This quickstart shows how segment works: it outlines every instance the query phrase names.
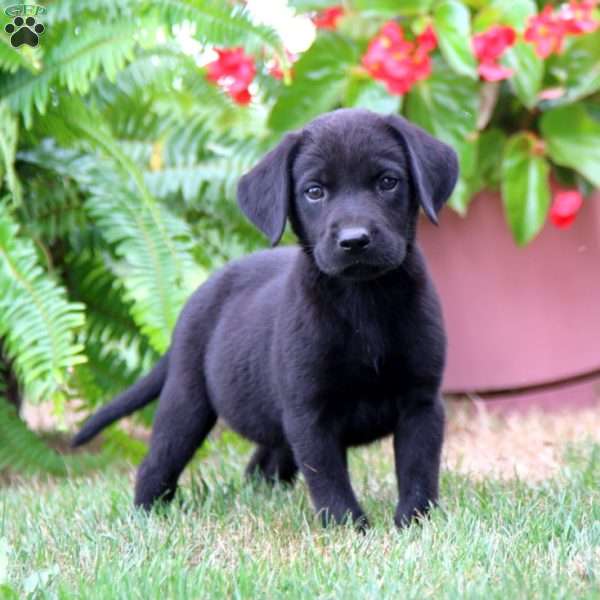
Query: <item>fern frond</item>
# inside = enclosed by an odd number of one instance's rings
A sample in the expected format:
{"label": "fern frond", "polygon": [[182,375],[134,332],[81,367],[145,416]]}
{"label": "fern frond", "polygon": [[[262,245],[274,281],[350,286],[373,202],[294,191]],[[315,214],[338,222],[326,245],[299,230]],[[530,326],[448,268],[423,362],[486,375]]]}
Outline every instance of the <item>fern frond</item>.
{"label": "fern frond", "polygon": [[23,159],[51,169],[65,176],[71,176],[88,195],[85,204],[87,212],[96,223],[101,234],[113,247],[120,260],[113,266],[113,270],[123,283],[132,306],[131,313],[136,323],[158,352],[164,352],[168,345],[172,328],[184,301],[205,275],[193,258],[193,244],[189,226],[155,201],[149,193],[142,197],[123,185],[119,170],[114,162],[59,149],[47,144],[21,155]]}
{"label": "fern frond", "polygon": [[221,0],[159,0],[146,3],[151,10],[155,10],[160,14],[161,18],[171,25],[175,25],[187,21],[196,25],[196,36],[202,43],[228,46],[243,45],[252,50],[257,50],[266,45],[280,54],[284,53],[280,37],[272,28],[254,23],[244,5],[225,2]]}
{"label": "fern frond", "polygon": [[[122,190],[126,197],[136,193],[137,202],[143,205],[143,213],[147,220],[147,225],[158,231],[161,240],[173,266],[180,274],[184,272],[184,264],[189,257],[181,244],[177,244],[174,240],[190,240],[186,224],[182,221],[177,223],[173,217],[163,213],[146,186],[142,172],[131,158],[123,152],[118,142],[112,135],[108,125],[97,112],[92,110],[76,99],[69,99],[63,101],[58,109],[50,112],[44,122],[44,126],[61,138],[75,145],[99,152],[112,161],[116,169],[107,168],[113,172],[114,185]],[[96,171],[94,188],[100,191],[100,195],[111,194],[112,187],[107,186],[106,176],[99,177]],[[123,186],[123,179],[132,181],[135,191]],[[168,221],[175,228],[173,235],[169,234],[167,226]],[[187,267],[193,278],[195,274],[188,261]],[[147,245],[153,245],[149,237]],[[148,234],[143,227],[141,233]]]}
{"label": "fern frond", "polygon": [[0,79],[0,99],[6,100],[13,111],[22,113],[27,126],[32,125],[34,108],[40,113],[44,115],[53,85],[66,88],[69,93],[84,94],[89,90],[92,81],[103,71],[110,80],[134,55],[134,50],[142,38],[155,31],[158,26],[154,20],[142,24],[136,20],[124,20],[111,23],[90,23],[88,27],[80,32],[73,31],[73,27],[64,28],[59,41],[51,47],[45,56],[43,68],[35,73],[22,68],[12,75]]}
{"label": "fern frond", "polygon": [[[123,259],[123,264],[114,266],[127,290],[127,297],[133,301],[132,315],[158,352],[164,352],[168,346],[171,332],[184,301],[205,276],[192,258],[192,238],[188,227],[184,222],[170,214],[163,206],[157,204],[156,209],[163,226],[160,230],[156,228],[154,217],[137,197],[125,189],[120,193],[113,193],[111,197],[105,194],[92,196],[87,203],[90,213],[96,220],[107,240],[115,246],[117,255]],[[179,258],[177,264],[172,258],[173,249]]]}
{"label": "fern frond", "polygon": [[17,49],[13,48],[9,42],[9,36],[0,35],[0,74],[2,71],[10,73],[15,73],[20,67],[29,70],[34,70],[35,68],[33,64],[29,59],[27,54],[17,51]]}
{"label": "fern frond", "polygon": [[128,345],[143,344],[140,339],[140,332],[131,316],[132,304],[124,299],[126,290],[122,282],[115,277],[108,266],[113,258],[97,251],[95,253],[87,252],[67,255],[65,262],[65,277],[70,296],[86,306],[86,324],[85,333],[87,339],[118,342]]}
{"label": "fern frond", "polygon": [[[13,204],[18,206],[22,201],[22,188],[14,168],[18,139],[18,121],[10,112],[5,103],[0,102],[0,130],[3,132],[0,136],[0,176],[3,174],[6,185],[10,193],[12,194]],[[0,187],[1,189],[1,181],[2,177],[0,177]]]}
{"label": "fern frond", "polygon": [[135,57],[117,76],[113,82],[102,76],[95,84],[95,88],[98,92],[98,96],[103,100],[105,105],[118,110],[119,106],[114,106],[116,97],[126,96],[135,100],[146,99],[154,99],[157,92],[167,92],[173,88],[173,83],[176,77],[182,77],[192,73],[198,74],[199,69],[194,59],[190,56],[182,53],[180,48],[173,41],[139,50]]}
{"label": "fern frond", "polygon": [[60,239],[68,239],[75,236],[79,236],[90,224],[84,209],[81,195],[74,182],[66,178],[49,177],[46,173],[27,173],[27,184],[23,201],[18,210],[17,216],[22,224],[23,232],[34,238],[50,245]]}
{"label": "fern frond", "polygon": [[120,0],[86,0],[83,2],[80,0],[54,0],[51,5],[51,9],[44,16],[44,22],[52,25],[65,22],[76,23],[77,21],[88,20],[91,16],[101,17],[104,21],[115,20],[118,18],[130,18],[135,14],[134,10],[139,9],[140,4],[139,0],[135,0],[130,2],[123,2]]}
{"label": "fern frond", "polygon": [[234,201],[238,179],[253,166],[266,148],[263,142],[249,138],[232,140],[209,131],[204,117],[197,116],[189,120],[189,126],[181,125],[171,130],[164,144],[164,163],[160,169],[147,170],[144,174],[145,181],[152,194],[161,199],[180,193],[188,205],[204,210]]}
{"label": "fern frond", "polygon": [[35,246],[31,241],[18,236],[19,229],[4,203],[0,203],[0,336],[4,337],[4,351],[12,360],[16,372],[28,399],[35,401],[64,396],[68,370],[85,359],[82,353],[82,346],[74,341],[76,332],[83,324],[83,305],[67,302],[64,290],[47,275],[38,264]]}

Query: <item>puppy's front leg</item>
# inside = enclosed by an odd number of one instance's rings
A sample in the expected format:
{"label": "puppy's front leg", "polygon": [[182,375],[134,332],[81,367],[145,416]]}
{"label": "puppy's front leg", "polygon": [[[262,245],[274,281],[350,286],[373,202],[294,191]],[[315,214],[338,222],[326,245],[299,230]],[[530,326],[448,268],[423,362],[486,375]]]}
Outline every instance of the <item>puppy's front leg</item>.
{"label": "puppy's front leg", "polygon": [[403,401],[409,408],[400,418],[394,436],[394,448],[399,491],[399,500],[395,516],[395,524],[400,527],[407,526],[414,517],[426,514],[431,504],[436,504],[438,496],[440,460],[444,428],[444,409],[438,390],[415,390]]}
{"label": "puppy's front leg", "polygon": [[300,419],[289,420],[285,427],[288,439],[292,446],[296,461],[307,483],[315,509],[326,526],[331,521],[342,524],[349,517],[361,529],[368,526],[368,522],[352,490],[346,460],[346,450],[332,432],[323,427],[313,425],[307,427],[305,421]]}

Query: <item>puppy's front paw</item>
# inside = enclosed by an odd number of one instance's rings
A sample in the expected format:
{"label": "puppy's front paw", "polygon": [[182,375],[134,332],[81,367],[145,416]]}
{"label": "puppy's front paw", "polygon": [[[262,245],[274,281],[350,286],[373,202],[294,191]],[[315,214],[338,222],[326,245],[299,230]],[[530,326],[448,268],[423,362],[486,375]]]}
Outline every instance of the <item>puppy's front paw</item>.
{"label": "puppy's front paw", "polygon": [[362,515],[359,519],[354,521],[354,525],[356,529],[359,533],[366,534],[371,525],[368,519],[365,515]]}
{"label": "puppy's front paw", "polygon": [[369,520],[364,513],[355,511],[348,510],[344,512],[333,513],[330,509],[321,509],[319,513],[323,526],[326,527],[333,525],[352,523],[356,530],[364,534],[370,526]]}
{"label": "puppy's front paw", "polygon": [[398,528],[405,528],[415,522],[420,522],[429,515],[430,510],[435,505],[432,502],[416,504],[412,503],[408,504],[402,503],[398,505],[395,515],[394,520],[395,523]]}

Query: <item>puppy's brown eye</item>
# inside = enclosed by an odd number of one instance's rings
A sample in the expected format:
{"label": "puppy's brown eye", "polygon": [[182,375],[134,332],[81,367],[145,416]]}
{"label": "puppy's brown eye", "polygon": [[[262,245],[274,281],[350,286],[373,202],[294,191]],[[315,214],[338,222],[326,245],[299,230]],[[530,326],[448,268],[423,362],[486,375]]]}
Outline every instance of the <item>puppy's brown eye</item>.
{"label": "puppy's brown eye", "polygon": [[305,194],[306,198],[311,202],[317,202],[323,199],[324,195],[325,195],[324,190],[321,186],[316,185],[312,185],[306,189]]}
{"label": "puppy's brown eye", "polygon": [[379,179],[379,186],[381,190],[388,191],[392,190],[396,187],[398,183],[398,179],[389,176],[385,176]]}

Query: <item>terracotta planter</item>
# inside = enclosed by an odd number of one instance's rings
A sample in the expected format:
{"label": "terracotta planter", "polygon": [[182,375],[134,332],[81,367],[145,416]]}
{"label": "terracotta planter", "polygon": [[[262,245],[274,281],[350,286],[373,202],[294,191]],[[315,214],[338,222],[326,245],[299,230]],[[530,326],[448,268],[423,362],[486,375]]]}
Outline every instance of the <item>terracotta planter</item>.
{"label": "terracotta planter", "polygon": [[505,222],[499,195],[485,192],[474,199],[466,219],[462,219],[449,209],[444,210],[437,228],[422,220],[420,239],[442,301],[449,339],[448,364],[444,387],[447,392],[478,393],[543,385],[579,377],[600,370],[600,195],[587,201],[571,229],[559,230],[549,224],[530,245],[520,248],[515,245]]}

